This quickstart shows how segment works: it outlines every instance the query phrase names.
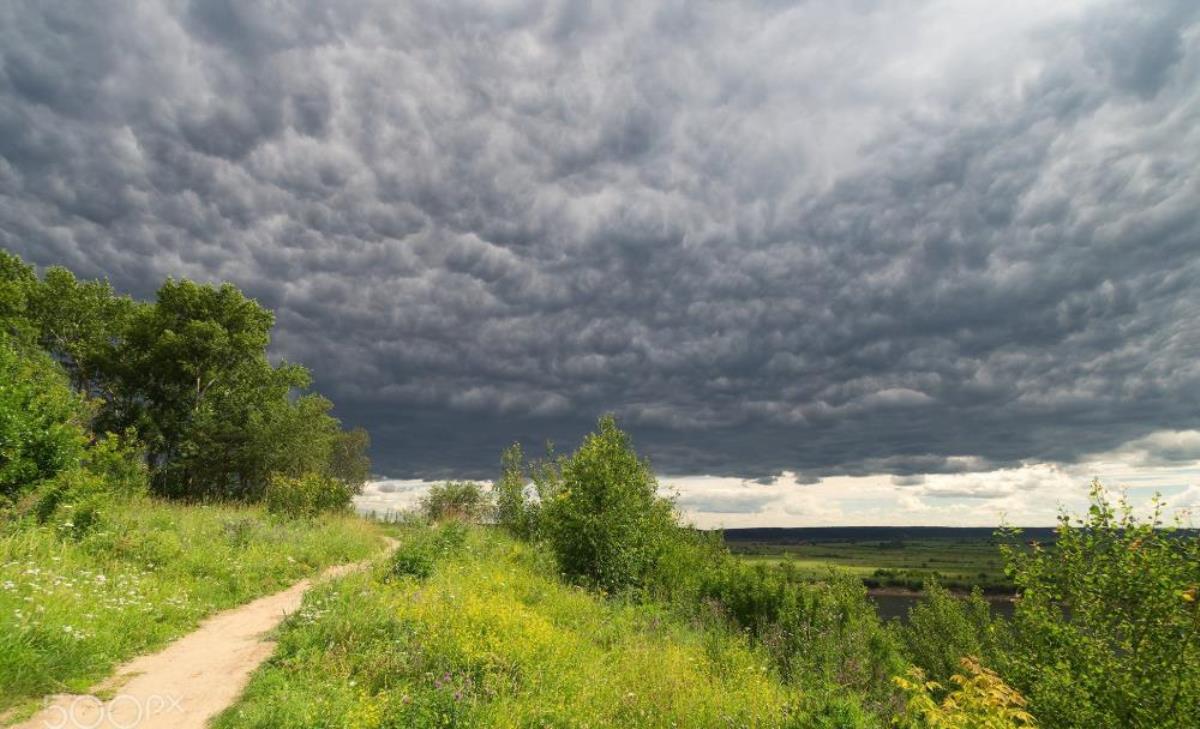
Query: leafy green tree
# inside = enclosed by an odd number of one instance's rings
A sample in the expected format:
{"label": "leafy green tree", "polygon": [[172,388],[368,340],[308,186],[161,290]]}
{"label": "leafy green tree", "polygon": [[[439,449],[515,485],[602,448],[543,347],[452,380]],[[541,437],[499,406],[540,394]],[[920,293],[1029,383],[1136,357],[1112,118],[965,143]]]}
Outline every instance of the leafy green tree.
{"label": "leafy green tree", "polygon": [[996,669],[1029,699],[1031,712],[1047,727],[1134,727],[1143,728],[1195,727],[1200,709],[1200,539],[1162,526],[1162,506],[1156,501],[1151,517],[1139,520],[1124,497],[1112,505],[1098,481],[1093,483],[1092,502],[1086,520],[1061,517],[1055,547],[1028,550],[1012,546],[1005,547],[1008,570],[1020,592],[1010,632],[999,653]]}
{"label": "leafy green tree", "polygon": [[82,402],[70,389],[61,368],[43,353],[14,342],[7,334],[0,332],[0,498],[12,498],[79,462],[86,441],[83,428],[86,412]]}
{"label": "leafy green tree", "polygon": [[638,457],[628,436],[618,428],[613,416],[600,418],[597,431],[587,436],[578,450],[569,457],[547,466],[552,472],[541,477],[539,486],[541,491],[540,534],[546,538],[554,552],[561,570],[569,579],[609,591],[645,586],[650,582],[659,561],[678,529],[672,502],[658,495],[658,484],[648,463]]}
{"label": "leafy green tree", "polygon": [[66,268],[52,267],[46,270],[40,284],[32,288],[28,297],[28,314],[37,330],[40,345],[55,356],[69,374],[73,387],[91,397],[112,399],[112,390],[109,375],[116,352],[121,344],[138,305],[128,297],[118,295],[106,280],[80,282]]}
{"label": "leafy green tree", "polygon": [[346,483],[355,494],[361,493],[363,486],[370,477],[371,462],[367,454],[370,444],[369,434],[364,428],[359,427],[346,431],[341,431],[334,436],[330,452],[328,468],[330,475]]}
{"label": "leafy green tree", "polygon": [[264,356],[274,315],[227,283],[219,287],[169,279],[158,291],[156,304],[137,312],[113,364],[117,395],[110,411],[113,422],[121,426],[135,426],[147,443],[152,467],[158,468],[187,450],[187,437],[195,421],[212,409],[213,402],[263,380],[263,370],[270,367]]}
{"label": "leafy green tree", "polygon": [[0,331],[23,356],[40,346],[67,372],[73,387],[95,403],[94,439],[109,431],[140,437],[154,486],[160,495],[260,499],[272,473],[297,478],[310,474],[338,479],[352,492],[358,492],[369,474],[366,431],[344,432],[330,413],[333,404],[316,394],[298,394],[310,386],[309,372],[296,364],[273,365],[266,356],[274,315],[230,284],[218,286],[169,279],[159,290],[154,303],[141,303],[117,294],[106,281],[80,281],[68,270],[51,266],[42,279],[18,257],[0,250]]}

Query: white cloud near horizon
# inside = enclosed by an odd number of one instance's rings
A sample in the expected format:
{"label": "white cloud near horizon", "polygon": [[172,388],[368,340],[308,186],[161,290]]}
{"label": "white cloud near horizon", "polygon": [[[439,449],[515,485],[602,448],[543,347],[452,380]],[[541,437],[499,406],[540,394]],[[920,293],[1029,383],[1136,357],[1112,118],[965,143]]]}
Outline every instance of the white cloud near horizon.
{"label": "white cloud near horizon", "polygon": [[[1053,526],[1062,511],[1081,515],[1086,509],[1091,480],[1097,477],[1114,496],[1123,490],[1140,514],[1146,514],[1154,494],[1162,495],[1168,520],[1180,517],[1184,526],[1197,527],[1192,513],[1200,509],[1200,431],[1160,431],[1132,441],[1112,451],[1090,456],[1074,464],[1030,463],[1017,467],[963,472],[895,475],[886,473],[822,478],[813,483],[796,483],[796,475],[788,472],[767,482],[707,475],[659,476],[665,491],[674,493],[684,518],[700,528],[893,525],[898,526]],[[384,479],[370,483],[355,503],[361,511],[389,512],[412,509],[434,481]]]}

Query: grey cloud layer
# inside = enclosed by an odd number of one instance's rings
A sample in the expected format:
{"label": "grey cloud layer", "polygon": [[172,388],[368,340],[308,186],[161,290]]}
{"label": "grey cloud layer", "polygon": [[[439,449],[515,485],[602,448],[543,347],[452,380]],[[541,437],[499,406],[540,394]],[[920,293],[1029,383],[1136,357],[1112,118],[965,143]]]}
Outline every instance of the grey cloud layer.
{"label": "grey cloud layer", "polygon": [[259,10],[236,2],[113,2],[103,16],[49,3],[0,1],[0,243],[41,264],[60,263],[144,295],[166,274],[233,280],[279,311],[278,354],[309,363],[346,420],[373,428],[379,469],[396,477],[490,474],[499,448],[512,440],[572,442],[598,412],[614,410],[666,472],[734,474],[935,473],[1102,451],[1157,429],[1200,426],[1200,27],[1195,3],[893,5],[789,3],[637,3],[607,11],[581,3],[315,2]]}

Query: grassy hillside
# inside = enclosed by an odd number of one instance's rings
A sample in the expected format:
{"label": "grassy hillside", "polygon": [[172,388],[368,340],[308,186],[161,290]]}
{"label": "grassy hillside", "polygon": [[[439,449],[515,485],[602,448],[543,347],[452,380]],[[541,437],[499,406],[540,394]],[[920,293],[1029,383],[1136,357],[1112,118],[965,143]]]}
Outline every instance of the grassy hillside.
{"label": "grassy hillside", "polygon": [[660,607],[604,598],[561,582],[551,560],[535,547],[480,527],[458,534],[454,524],[438,533],[419,526],[405,532],[399,560],[310,591],[302,610],[284,625],[276,655],[253,679],[243,699],[216,723],[221,727],[534,727],[538,726],[645,727],[772,726],[797,725],[801,692],[780,683],[767,657],[743,637],[702,621],[683,621]]}
{"label": "grassy hillside", "polygon": [[140,498],[112,504],[104,511],[103,520],[78,537],[73,534],[69,507],[56,519],[40,525],[12,523],[0,526],[0,710],[48,693],[84,690],[123,660],[151,650],[189,631],[205,616],[281,588],[328,565],[364,558],[380,548],[380,526],[352,516],[328,515],[316,520],[284,520],[268,516],[261,507],[189,506]]}

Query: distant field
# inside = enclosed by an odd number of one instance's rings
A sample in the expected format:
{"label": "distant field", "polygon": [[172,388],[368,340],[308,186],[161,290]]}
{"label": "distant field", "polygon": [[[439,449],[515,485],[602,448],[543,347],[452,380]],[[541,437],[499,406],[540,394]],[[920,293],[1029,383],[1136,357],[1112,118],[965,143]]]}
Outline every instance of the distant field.
{"label": "distant field", "polygon": [[[991,529],[911,528],[870,527],[865,528],[758,529],[728,530],[724,535],[731,551],[747,561],[789,563],[804,578],[818,578],[832,569],[858,576],[868,587],[898,587],[917,590],[930,577],[944,586],[956,589],[969,589],[977,585],[987,592],[1009,592],[1013,586],[1004,573],[997,542]],[[1048,543],[1053,541],[1052,530],[1030,529],[1022,537]]]}

